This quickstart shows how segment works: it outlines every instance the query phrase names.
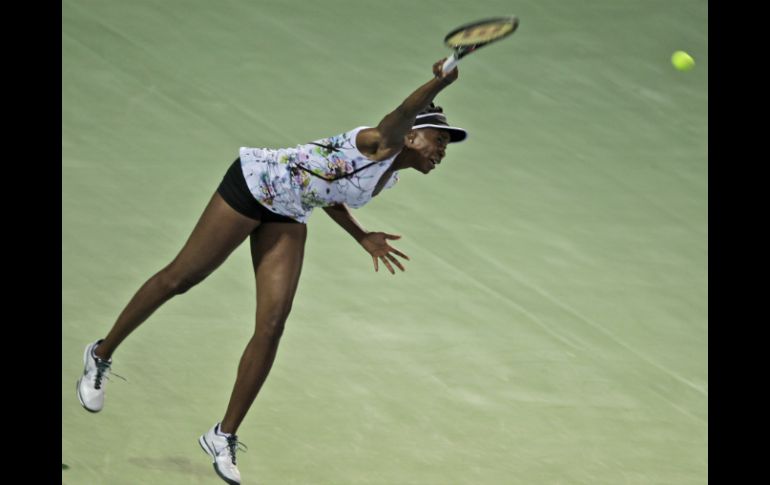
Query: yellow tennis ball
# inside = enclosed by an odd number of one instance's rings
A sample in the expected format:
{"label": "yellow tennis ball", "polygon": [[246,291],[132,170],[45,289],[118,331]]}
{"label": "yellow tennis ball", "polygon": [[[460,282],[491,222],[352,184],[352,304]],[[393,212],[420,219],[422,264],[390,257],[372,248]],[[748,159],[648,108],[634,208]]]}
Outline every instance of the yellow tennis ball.
{"label": "yellow tennis ball", "polygon": [[675,68],[680,71],[687,71],[693,68],[695,64],[694,60],[689,54],[685,52],[680,50],[673,53],[671,61]]}

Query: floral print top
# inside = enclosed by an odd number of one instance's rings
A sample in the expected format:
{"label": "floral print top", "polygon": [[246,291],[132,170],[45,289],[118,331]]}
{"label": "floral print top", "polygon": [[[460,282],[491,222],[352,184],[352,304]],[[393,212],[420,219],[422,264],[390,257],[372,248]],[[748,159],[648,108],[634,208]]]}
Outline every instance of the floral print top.
{"label": "floral print top", "polygon": [[[248,187],[253,196],[265,207],[273,212],[305,223],[314,208],[344,203],[353,208],[358,208],[370,201],[377,183],[398,154],[385,160],[375,161],[368,159],[357,149],[355,141],[359,131],[368,127],[362,126],[342,134],[291,148],[273,149],[240,147],[241,167]],[[398,182],[398,172],[393,172],[383,189],[392,187]]]}

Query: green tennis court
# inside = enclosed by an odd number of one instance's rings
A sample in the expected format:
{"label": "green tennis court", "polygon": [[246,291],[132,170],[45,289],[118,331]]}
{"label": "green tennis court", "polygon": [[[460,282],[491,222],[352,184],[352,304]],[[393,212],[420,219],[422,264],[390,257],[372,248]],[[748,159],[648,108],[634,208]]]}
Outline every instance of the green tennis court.
{"label": "green tennis court", "polygon": [[[62,442],[63,484],[221,484],[196,439],[224,414],[241,353],[254,328],[255,288],[247,243],[201,285],[167,303],[116,352],[113,370],[129,380],[112,379],[101,414],[86,413],[74,394],[85,344],[103,336],[140,285],[175,256],[241,146],[282,148],[376,123],[430,76],[432,63],[450,53],[441,45],[444,34],[458,25],[489,16],[517,14],[522,22],[516,34],[461,61],[460,79],[437,98],[452,123],[470,131],[467,142],[449,147],[446,159],[431,175],[402,171],[400,183],[354,213],[366,228],[404,235],[394,246],[411,256],[404,274],[374,273],[369,255],[319,209],[311,219],[302,279],[272,373],[237,434],[250,450],[237,456],[244,483],[393,485],[496,484],[704,484],[708,477],[708,116],[708,5],[704,0],[522,0],[323,1],[75,0],[62,3]],[[691,72],[678,72],[669,63],[672,51],[687,50],[698,64]]]}

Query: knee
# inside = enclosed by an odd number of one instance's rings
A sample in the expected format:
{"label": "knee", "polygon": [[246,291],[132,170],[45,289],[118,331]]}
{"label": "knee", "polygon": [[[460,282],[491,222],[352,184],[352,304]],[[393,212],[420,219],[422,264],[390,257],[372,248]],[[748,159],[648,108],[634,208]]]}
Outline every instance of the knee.
{"label": "knee", "polygon": [[257,326],[257,332],[260,337],[272,340],[276,340],[280,339],[284,331],[286,321],[288,317],[288,311],[282,312],[266,317],[258,319]]}
{"label": "knee", "polygon": [[208,275],[201,273],[192,273],[179,271],[172,267],[168,267],[160,272],[158,276],[159,283],[168,294],[175,295],[179,295],[184,293],[202,281]]}

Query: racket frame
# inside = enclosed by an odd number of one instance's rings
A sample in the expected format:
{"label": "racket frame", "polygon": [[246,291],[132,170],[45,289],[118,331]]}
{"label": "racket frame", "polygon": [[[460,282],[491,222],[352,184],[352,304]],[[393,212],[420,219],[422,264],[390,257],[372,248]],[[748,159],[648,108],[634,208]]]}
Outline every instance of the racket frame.
{"label": "racket frame", "polygon": [[[445,74],[454,69],[460,59],[482,47],[502,39],[510,35],[517,30],[519,23],[518,17],[512,15],[507,17],[498,17],[485,19],[466,24],[456,28],[444,37],[444,44],[453,49],[452,55],[447,58],[442,66],[442,73]],[[459,33],[482,25],[491,24],[499,24],[502,23],[508,23],[513,27],[504,34],[484,42],[480,42],[473,44],[454,46],[448,43],[449,39]]]}

